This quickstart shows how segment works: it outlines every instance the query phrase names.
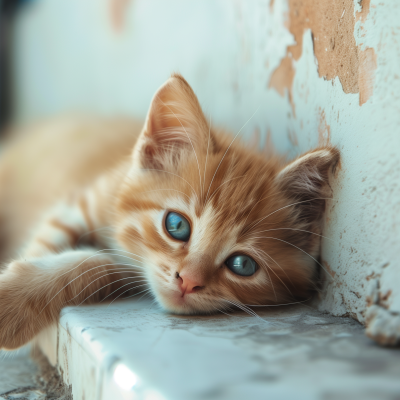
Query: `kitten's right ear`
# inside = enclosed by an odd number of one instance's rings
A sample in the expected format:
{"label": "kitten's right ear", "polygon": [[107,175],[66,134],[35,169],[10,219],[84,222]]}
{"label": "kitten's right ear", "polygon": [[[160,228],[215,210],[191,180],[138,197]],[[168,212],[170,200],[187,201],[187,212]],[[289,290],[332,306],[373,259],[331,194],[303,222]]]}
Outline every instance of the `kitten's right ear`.
{"label": "kitten's right ear", "polygon": [[181,75],[174,74],[156,93],[152,101],[143,130],[135,146],[133,157],[135,165],[140,168],[163,169],[177,163],[183,152],[189,151],[194,153],[205,152],[208,145],[212,152],[213,139],[208,143],[209,127],[196,96],[190,86]]}
{"label": "kitten's right ear", "polygon": [[330,170],[335,170],[340,158],[340,154],[338,149],[332,146],[316,149],[305,154],[290,163],[280,171],[276,178],[276,182],[280,188],[293,203],[302,221],[309,224],[316,222],[321,218],[324,211],[326,198],[330,197],[329,182],[329,174]]}

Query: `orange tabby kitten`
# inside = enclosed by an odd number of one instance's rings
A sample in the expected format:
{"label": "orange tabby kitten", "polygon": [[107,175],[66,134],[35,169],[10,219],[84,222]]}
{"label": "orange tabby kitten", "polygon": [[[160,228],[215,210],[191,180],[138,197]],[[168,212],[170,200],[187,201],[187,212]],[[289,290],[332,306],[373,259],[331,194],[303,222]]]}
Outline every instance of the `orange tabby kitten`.
{"label": "orange tabby kitten", "polygon": [[[5,153],[0,170],[1,193],[0,198],[3,262],[11,255],[14,260],[6,263],[0,278],[0,348],[14,349],[28,342],[44,327],[56,321],[62,306],[114,299],[135,293],[151,293],[162,307],[174,313],[209,313],[235,306],[280,304],[307,298],[315,285],[320,244],[321,224],[326,199],[330,194],[328,175],[339,159],[338,150],[332,147],[317,148],[289,163],[277,156],[265,157],[221,132],[211,129],[191,88],[180,75],[173,75],[154,95],[143,130],[128,122],[103,124],[88,123],[81,126],[65,126],[57,133],[49,128],[21,140]],[[22,246],[21,242],[29,231],[32,237]],[[38,215],[44,219],[37,224]]]}

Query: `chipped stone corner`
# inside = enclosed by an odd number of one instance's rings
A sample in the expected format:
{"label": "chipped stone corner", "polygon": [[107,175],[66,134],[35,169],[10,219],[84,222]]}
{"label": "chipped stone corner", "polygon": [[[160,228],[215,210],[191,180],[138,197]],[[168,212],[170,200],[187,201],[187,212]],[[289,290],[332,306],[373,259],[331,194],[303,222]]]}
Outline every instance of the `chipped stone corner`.
{"label": "chipped stone corner", "polygon": [[30,386],[24,385],[18,388],[13,389],[4,393],[0,393],[0,399],[7,400],[73,400],[71,385],[66,385],[63,381],[62,376],[59,375],[57,368],[52,366],[47,358],[38,347],[33,347],[31,350],[31,357],[37,367],[32,373],[32,381]]}
{"label": "chipped stone corner", "polygon": [[366,335],[381,345],[386,346],[400,346],[400,313],[389,309],[387,301],[390,296],[391,290],[382,295],[381,290],[381,286],[379,277],[376,277],[370,284],[368,293],[366,297],[367,307],[365,314]]}
{"label": "chipped stone corner", "polygon": [[32,357],[37,364],[40,372],[37,377],[37,382],[40,387],[41,391],[46,393],[45,399],[73,400],[72,391],[72,386],[64,384],[63,378],[58,372],[57,368],[51,365],[47,358],[39,348],[35,348],[32,353]]}
{"label": "chipped stone corner", "polygon": [[367,308],[365,317],[366,319],[366,335],[381,345],[386,346],[400,346],[400,314],[386,309],[376,304],[374,304]]}

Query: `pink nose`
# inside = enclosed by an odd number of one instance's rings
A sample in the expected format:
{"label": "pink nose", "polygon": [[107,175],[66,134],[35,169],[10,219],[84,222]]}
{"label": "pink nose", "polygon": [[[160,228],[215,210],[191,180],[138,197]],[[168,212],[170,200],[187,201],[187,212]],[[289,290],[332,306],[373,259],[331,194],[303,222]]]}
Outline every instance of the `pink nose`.
{"label": "pink nose", "polygon": [[179,280],[178,285],[181,291],[182,295],[182,297],[186,294],[188,294],[196,292],[202,289],[203,287],[199,281],[195,279],[188,275],[182,274],[183,275],[177,274],[178,280]]}

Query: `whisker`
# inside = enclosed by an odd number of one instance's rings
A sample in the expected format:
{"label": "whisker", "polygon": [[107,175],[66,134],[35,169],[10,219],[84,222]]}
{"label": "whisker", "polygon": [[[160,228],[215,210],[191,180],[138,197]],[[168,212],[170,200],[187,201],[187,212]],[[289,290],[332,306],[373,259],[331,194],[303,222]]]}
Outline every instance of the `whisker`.
{"label": "whisker", "polygon": [[186,130],[186,129],[180,120],[171,108],[160,99],[163,104],[168,108],[169,108],[172,113],[179,122],[184,130],[189,140],[193,150],[194,154],[196,158],[198,168],[199,176],[199,181],[200,187],[201,189],[201,176],[199,164],[198,158],[195,150],[191,139]]}
{"label": "whisker", "polygon": [[206,198],[208,198],[208,196],[210,189],[215,177],[218,170],[221,164],[230,148],[233,143],[244,128],[247,124],[253,117],[257,112],[259,108],[257,108],[257,109],[253,114],[246,122],[235,136],[228,147],[218,165],[215,171],[212,179],[208,188]]}
{"label": "whisker", "polygon": [[[149,292],[150,295],[151,293],[151,288],[147,289],[140,291],[142,292],[136,293],[130,296],[124,297],[124,300],[129,299],[129,298],[134,297],[144,292]],[[157,302],[157,300],[153,300],[156,302]]]}
{"label": "whisker", "polygon": [[157,171],[170,174],[175,176],[178,177],[184,181],[190,186],[196,197],[199,202],[199,199],[195,190],[191,184],[185,179],[179,175],[172,173],[171,172],[159,169],[145,169],[143,170],[150,171]]}
{"label": "whisker", "polygon": [[[290,294],[294,299],[294,296],[292,292],[282,280],[276,273],[269,265],[266,261],[264,261],[267,267],[276,277],[282,284]],[[285,274],[287,276],[286,272],[283,270],[282,270]],[[277,299],[275,295],[276,301]]]}
{"label": "whisker", "polygon": [[288,303],[277,304],[261,305],[254,305],[246,304],[246,306],[255,307],[276,307],[281,306],[292,305],[304,303],[310,300],[313,297],[309,297],[308,299],[300,301]]}
{"label": "whisker", "polygon": [[313,232],[306,230],[299,229],[293,228],[273,228],[275,229],[270,229],[256,232],[259,233],[272,231],[281,230],[290,230],[299,231],[316,235],[328,240],[334,241],[334,239],[326,237],[326,236]]}
{"label": "whisker", "polygon": [[[125,291],[119,295],[113,300],[110,302],[107,308],[116,300],[122,295],[127,292],[131,290],[135,289],[142,286],[146,286],[148,284],[144,284],[142,285],[136,286],[135,288],[131,288]],[[132,297],[133,297],[142,293],[150,290],[151,289],[146,289],[142,291],[131,296],[124,298],[125,299]]]}
{"label": "whisker", "polygon": [[221,313],[230,317],[233,317],[234,319],[234,316],[227,313],[221,310],[216,307],[214,307],[217,311]]}
{"label": "whisker", "polygon": [[[273,261],[282,271],[286,276],[292,285],[293,285],[293,283],[290,278],[288,274],[286,272],[280,265],[277,261],[276,261],[265,251],[261,249],[257,250],[263,253]],[[288,288],[288,291],[292,294],[290,290]],[[286,285],[285,286],[286,288]]]}
{"label": "whisker", "polygon": [[[99,291],[110,285],[120,281],[122,280],[131,279],[136,279],[133,277],[129,277],[131,278],[123,278],[112,282],[105,285],[99,289],[92,293],[88,296],[82,301],[78,304],[78,306],[82,305],[85,302],[92,296],[95,294]],[[138,283],[144,281],[142,280],[138,280],[140,281],[129,282],[129,284],[133,284]],[[78,295],[81,293],[82,293],[81,291]],[[91,283],[93,283],[92,281]]]}
{"label": "whisker", "polygon": [[307,252],[291,243],[284,240],[272,237],[255,237],[255,239],[271,239],[280,241],[288,244],[296,248],[304,253],[314,260],[327,274],[333,281],[333,278],[323,266],[313,257],[308,253]]}
{"label": "whisker", "polygon": [[[136,260],[130,257],[118,254],[112,253],[103,253],[101,252],[108,251],[118,251],[126,253],[133,254],[123,250],[115,249],[102,249],[95,252],[95,253],[88,257],[76,266],[73,268],[63,273],[58,275],[56,278],[57,278],[66,274],[67,274],[81,266],[83,264],[90,259],[97,256],[106,254],[107,255],[114,255],[120,257],[127,258],[134,261],[141,262],[143,261],[139,260]],[[136,255],[137,257],[145,259],[146,258]]]}
{"label": "whisker", "polygon": [[203,186],[202,193],[204,193],[205,189],[205,180],[207,165],[208,156],[209,148],[210,137],[211,127],[211,114],[210,114],[209,131],[209,133],[207,145],[207,152],[205,162],[204,169],[204,173]]}
{"label": "whisker", "polygon": [[178,192],[182,194],[188,198],[189,198],[190,201],[190,196],[189,196],[183,192],[179,190],[171,189],[164,189],[160,188],[162,189],[155,189],[142,192],[139,193],[146,193],[158,191],[173,191]]}
{"label": "whisker", "polygon": [[[275,299],[277,302],[277,297],[274,285],[268,270],[271,268],[267,268],[266,271],[273,290]],[[250,246],[253,250],[254,251],[255,251],[253,247],[254,246]]]}
{"label": "whisker", "polygon": [[245,226],[245,224],[249,216],[257,204],[258,204],[262,201],[273,196],[275,196],[275,194],[270,194],[272,195],[267,196],[256,202],[250,211],[247,215],[245,220],[243,224],[241,225]]}
{"label": "whisker", "polygon": [[252,229],[254,229],[259,223],[267,218],[272,215],[279,211],[295,205],[303,203],[310,202],[316,200],[329,200],[333,198],[312,198],[314,199],[310,199],[293,203],[286,206],[280,208],[269,214],[261,219],[254,225],[253,225]]}
{"label": "whisker", "polygon": [[226,299],[222,299],[234,305],[239,308],[243,311],[247,312],[248,314],[253,316],[262,321],[264,322],[262,323],[268,323],[266,324],[270,323],[259,316],[259,315],[249,308],[241,303],[237,303]]}
{"label": "whisker", "polygon": [[[241,178],[247,176],[245,175],[241,175],[243,176],[236,177],[223,182],[221,185],[219,185],[217,189],[213,192],[208,200],[209,201],[211,201],[212,197],[214,196],[218,189],[219,189],[225,184],[233,180]],[[207,203],[207,198],[206,201]]]}
{"label": "whisker", "polygon": [[[40,315],[43,311],[58,294],[77,279],[79,278],[86,273],[91,271],[91,270],[107,266],[113,266],[116,264],[112,263],[107,263],[109,264],[103,264],[99,266],[94,267],[86,271],[85,271],[73,279],[60,289],[46,304],[42,309],[39,314]],[[120,265],[124,265],[128,266],[137,267],[137,266],[130,264],[118,264]]]}
{"label": "whisker", "polygon": [[[108,298],[110,296],[122,288],[133,283],[146,282],[147,280],[146,278],[145,280],[141,280],[133,282],[129,282],[129,283],[123,285],[115,290],[111,293],[109,294],[100,301],[101,302],[102,302]],[[130,290],[133,288],[129,289]]]}
{"label": "whisker", "polygon": [[[147,261],[145,257],[140,256],[134,253],[120,249],[102,249],[97,252],[110,251],[117,251],[125,253],[136,256],[137,257],[144,259]],[[136,260],[134,261],[138,261],[140,260]]]}
{"label": "whisker", "polygon": [[[132,277],[127,277],[121,278],[105,285],[89,295],[89,296],[78,305],[80,305],[84,302],[90,297],[97,293],[99,291],[108,286],[120,281],[128,279],[134,279],[138,278],[134,276]],[[70,302],[80,295],[80,294],[92,284],[98,280],[114,274],[118,274],[120,272],[114,272],[102,276],[93,280],[87,285],[77,294],[71,299],[66,302]],[[144,280],[140,280],[137,282],[146,281]]]}

